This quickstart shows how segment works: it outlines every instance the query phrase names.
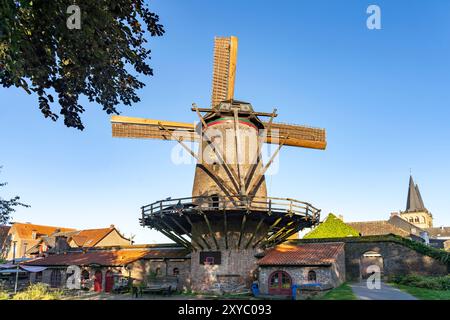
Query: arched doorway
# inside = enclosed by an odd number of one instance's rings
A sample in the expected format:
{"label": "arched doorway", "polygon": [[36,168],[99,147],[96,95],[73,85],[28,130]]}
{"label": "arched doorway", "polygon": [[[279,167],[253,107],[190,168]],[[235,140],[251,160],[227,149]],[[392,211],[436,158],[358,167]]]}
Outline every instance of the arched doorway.
{"label": "arched doorway", "polygon": [[110,270],[108,270],[105,275],[105,292],[111,292],[113,288],[114,284],[114,276],[112,271]]}
{"label": "arched doorway", "polygon": [[383,272],[384,262],[381,254],[375,251],[368,251],[364,253],[363,253],[361,257],[360,258],[360,274],[362,279],[366,279],[373,274],[374,270],[379,270],[381,275]]}
{"label": "arched doorway", "polygon": [[99,270],[98,269],[95,273],[94,278],[94,291],[99,292],[103,291],[102,290],[102,272]]}
{"label": "arched doorway", "polygon": [[291,290],[292,282],[291,278],[287,272],[281,271],[280,270],[272,273],[269,278],[269,294],[274,295],[286,295],[290,296],[292,294]]}

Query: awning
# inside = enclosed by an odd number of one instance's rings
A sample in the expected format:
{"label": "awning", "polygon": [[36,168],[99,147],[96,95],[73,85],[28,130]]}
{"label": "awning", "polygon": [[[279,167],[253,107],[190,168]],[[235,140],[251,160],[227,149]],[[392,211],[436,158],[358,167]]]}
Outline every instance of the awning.
{"label": "awning", "polygon": [[[19,266],[20,272],[29,272],[33,273],[40,272],[47,269],[47,267],[31,266],[27,266],[21,265]],[[16,273],[17,271],[17,265],[9,264],[2,264],[4,265],[0,265],[0,273]]]}
{"label": "awning", "polygon": [[26,271],[34,273],[39,272],[40,272],[47,269],[47,267],[30,266],[27,266],[21,265],[20,268]]}
{"label": "awning", "polygon": [[21,273],[26,272],[26,271],[19,269],[19,271],[16,267],[15,269],[4,269],[0,270],[0,274],[5,273],[17,273],[17,272]]}

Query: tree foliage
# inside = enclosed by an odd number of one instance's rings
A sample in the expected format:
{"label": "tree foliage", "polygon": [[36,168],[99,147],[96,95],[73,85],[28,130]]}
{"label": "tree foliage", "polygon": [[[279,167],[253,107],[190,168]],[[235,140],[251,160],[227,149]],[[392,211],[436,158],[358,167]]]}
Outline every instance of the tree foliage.
{"label": "tree foliage", "polygon": [[[5,87],[15,86],[37,96],[39,108],[45,117],[56,121],[59,117],[52,109],[53,103],[58,103],[66,126],[80,129],[84,128],[80,115],[85,109],[79,102],[81,96],[86,96],[90,102],[95,102],[101,105],[107,114],[118,114],[117,105],[121,103],[128,105],[140,101],[136,91],[145,85],[137,77],[139,73],[149,77],[154,72],[148,63],[151,51],[147,47],[147,33],[151,36],[163,36],[164,29],[155,13],[151,12],[144,0],[0,0],[0,83]],[[73,17],[68,9],[72,4],[80,7],[81,29],[69,29],[66,21]]]}
{"label": "tree foliage", "polygon": [[[20,202],[20,197],[16,196],[8,200],[4,199],[0,196],[0,225],[1,225],[9,223],[11,216],[12,213],[16,211],[15,209],[17,206],[28,207],[30,207],[29,206]],[[1,184],[0,182],[0,187],[4,187],[7,183],[6,182],[2,182]]]}

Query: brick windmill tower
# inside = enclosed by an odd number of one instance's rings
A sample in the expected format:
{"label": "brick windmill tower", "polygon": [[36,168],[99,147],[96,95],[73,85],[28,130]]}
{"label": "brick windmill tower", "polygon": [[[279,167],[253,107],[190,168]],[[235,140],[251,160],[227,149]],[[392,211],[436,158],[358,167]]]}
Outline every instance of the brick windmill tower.
{"label": "brick windmill tower", "polygon": [[[199,120],[198,124],[115,116],[111,118],[113,137],[172,140],[176,140],[197,160],[192,195],[186,198],[162,200],[142,207],[141,225],[155,229],[174,241],[191,250],[191,279],[192,289],[198,291],[210,291],[220,289],[224,291],[237,291],[250,287],[256,267],[256,254],[266,247],[276,245],[306,227],[310,227],[319,222],[320,210],[308,203],[292,199],[268,197],[266,188],[265,174],[283,145],[321,150],[326,148],[325,130],[302,126],[276,123],[272,120],[277,116],[276,109],[269,113],[255,111],[250,103],[233,100],[237,52],[237,37],[215,37],[212,101],[210,108],[199,108],[194,104],[191,110],[195,112]],[[261,150],[264,143],[277,144],[277,148],[267,163],[263,163]],[[187,146],[186,141],[199,142],[199,151],[195,152]]]}

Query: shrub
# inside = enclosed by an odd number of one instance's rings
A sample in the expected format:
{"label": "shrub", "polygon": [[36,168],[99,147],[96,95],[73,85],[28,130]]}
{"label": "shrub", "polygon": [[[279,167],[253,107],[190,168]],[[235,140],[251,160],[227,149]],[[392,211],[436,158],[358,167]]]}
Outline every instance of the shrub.
{"label": "shrub", "polygon": [[450,275],[444,276],[430,276],[408,275],[405,276],[396,276],[391,278],[390,280],[395,283],[408,286],[436,290],[450,290]]}
{"label": "shrub", "polygon": [[13,300],[59,300],[62,295],[62,291],[49,291],[48,285],[41,283],[37,283],[31,285],[24,291],[18,293],[13,296]]}
{"label": "shrub", "polygon": [[9,295],[6,291],[0,290],[0,300],[7,300],[9,299]]}

